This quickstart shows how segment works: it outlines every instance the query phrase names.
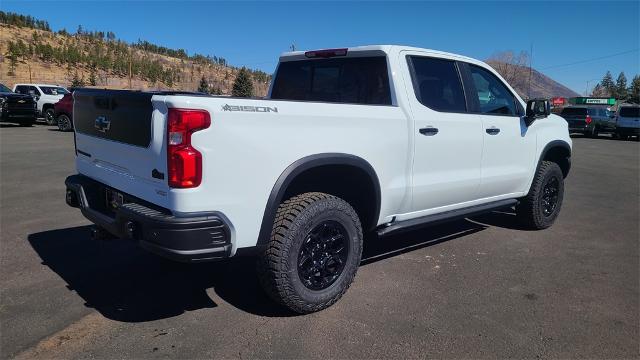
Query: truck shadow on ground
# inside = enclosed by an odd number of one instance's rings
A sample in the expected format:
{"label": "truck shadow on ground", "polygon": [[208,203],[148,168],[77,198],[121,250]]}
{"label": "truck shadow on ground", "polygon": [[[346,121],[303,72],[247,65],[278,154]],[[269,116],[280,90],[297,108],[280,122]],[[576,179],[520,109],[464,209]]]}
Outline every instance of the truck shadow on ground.
{"label": "truck shadow on ground", "polygon": [[[29,235],[28,240],[42,260],[42,264],[49,267],[65,281],[70,291],[75,291],[85,302],[86,306],[94,308],[107,318],[124,322],[144,322],[177,316],[185,312],[218,306],[207,292],[212,292],[227,303],[241,310],[262,316],[283,317],[295,315],[270,300],[260,287],[255,271],[255,260],[247,257],[234,258],[221,262],[197,264],[185,264],[170,262],[142,250],[133,242],[127,240],[95,241],[90,239],[88,226],[83,226],[42,232]],[[486,229],[491,225],[499,226],[511,223],[510,213],[493,213],[483,218],[484,222],[463,220],[380,239],[373,235],[366,236],[361,266],[389,258],[404,253],[458,238]]]}

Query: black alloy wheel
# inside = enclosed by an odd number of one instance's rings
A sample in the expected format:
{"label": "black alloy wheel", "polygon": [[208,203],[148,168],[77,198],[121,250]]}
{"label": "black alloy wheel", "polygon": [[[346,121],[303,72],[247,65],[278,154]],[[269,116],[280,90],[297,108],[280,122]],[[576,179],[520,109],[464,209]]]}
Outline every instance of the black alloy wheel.
{"label": "black alloy wheel", "polygon": [[329,307],[341,298],[353,281],[361,259],[363,240],[362,226],[357,213],[345,200],[329,194],[318,192],[308,192],[291,197],[280,204],[276,213],[270,240],[257,262],[258,277],[264,290],[271,298],[294,312],[302,314],[318,311]]}
{"label": "black alloy wheel", "polygon": [[548,179],[543,188],[543,192],[540,198],[541,206],[544,216],[548,217],[554,214],[557,207],[558,202],[559,186],[559,181],[557,177],[553,176]]}
{"label": "black alloy wheel", "polygon": [[62,114],[58,116],[57,122],[59,130],[64,132],[71,131],[73,127],[70,119],[66,114]]}
{"label": "black alloy wheel", "polygon": [[332,285],[341,274],[343,270],[349,254],[349,248],[348,235],[346,229],[338,222],[331,220],[327,220],[314,227],[309,233],[302,245],[298,257],[297,268],[299,277],[306,288],[313,290],[320,290],[325,289]]}
{"label": "black alloy wheel", "polygon": [[49,125],[56,125],[57,123],[55,116],[55,113],[53,108],[48,108],[44,113],[45,120],[48,126]]}

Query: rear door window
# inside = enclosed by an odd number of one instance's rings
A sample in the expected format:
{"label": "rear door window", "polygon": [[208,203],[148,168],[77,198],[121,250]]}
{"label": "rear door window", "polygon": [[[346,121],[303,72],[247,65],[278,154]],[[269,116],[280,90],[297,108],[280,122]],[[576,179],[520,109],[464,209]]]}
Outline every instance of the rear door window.
{"label": "rear door window", "polygon": [[275,77],[271,95],[272,99],[316,101],[338,103],[347,103],[377,105],[391,105],[391,97],[386,57],[382,56],[369,57],[341,58],[290,61],[280,63]]}
{"label": "rear door window", "polygon": [[409,56],[408,61],[412,78],[413,86],[416,97],[420,103],[433,110],[444,112],[467,112],[466,102],[461,81],[457,67],[454,61],[442,59],[417,56]]}

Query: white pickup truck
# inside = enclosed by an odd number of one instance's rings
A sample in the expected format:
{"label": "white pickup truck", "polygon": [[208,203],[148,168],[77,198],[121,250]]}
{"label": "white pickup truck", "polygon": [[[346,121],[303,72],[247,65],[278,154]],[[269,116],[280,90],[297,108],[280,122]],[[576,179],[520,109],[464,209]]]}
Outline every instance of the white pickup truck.
{"label": "white pickup truck", "polygon": [[77,174],[66,178],[66,201],[94,223],[94,237],[110,235],[137,240],[141,246],[157,254],[180,261],[205,261],[247,254],[258,255],[258,274],[268,295],[299,314],[318,311],[336,302],[352,283],[362,256],[363,233],[374,232],[382,236],[500,208],[513,207],[522,223],[537,230],[549,227],[559,214],[563,196],[563,181],[570,169],[571,144],[566,121],[550,113],[547,100],[524,101],[489,65],[467,57],[424,49],[385,45],[286,53],[281,56],[267,99],[231,98],[172,92],[143,92],[83,89],[74,92],[74,115]]}

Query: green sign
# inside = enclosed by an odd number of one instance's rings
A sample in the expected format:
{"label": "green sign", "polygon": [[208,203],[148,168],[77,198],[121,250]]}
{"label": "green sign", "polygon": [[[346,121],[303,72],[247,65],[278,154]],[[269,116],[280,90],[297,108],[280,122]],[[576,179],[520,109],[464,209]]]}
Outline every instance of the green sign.
{"label": "green sign", "polygon": [[611,106],[615,105],[617,99],[613,98],[597,98],[581,97],[577,97],[572,99],[575,105],[606,105]]}

